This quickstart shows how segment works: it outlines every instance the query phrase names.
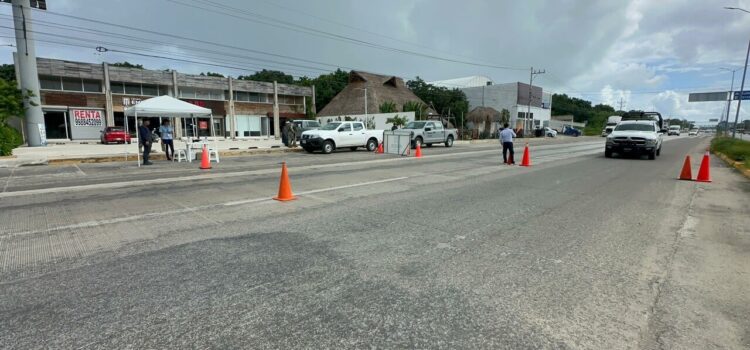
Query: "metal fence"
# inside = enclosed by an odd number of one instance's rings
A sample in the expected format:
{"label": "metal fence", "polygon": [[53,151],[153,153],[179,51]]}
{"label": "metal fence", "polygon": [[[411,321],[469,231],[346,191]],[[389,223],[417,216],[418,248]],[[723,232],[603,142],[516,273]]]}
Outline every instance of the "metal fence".
{"label": "metal fence", "polygon": [[403,156],[408,155],[410,151],[411,139],[411,133],[406,133],[402,131],[385,131],[383,137],[384,153],[389,154],[394,154]]}

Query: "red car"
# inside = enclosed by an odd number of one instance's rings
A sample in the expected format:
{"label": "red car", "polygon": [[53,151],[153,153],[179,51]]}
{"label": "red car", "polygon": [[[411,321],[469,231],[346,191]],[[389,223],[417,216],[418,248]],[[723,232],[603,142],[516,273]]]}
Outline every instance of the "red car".
{"label": "red car", "polygon": [[126,132],[124,128],[120,127],[108,127],[102,132],[101,141],[102,144],[106,144],[114,142],[119,143],[131,143],[131,136]]}

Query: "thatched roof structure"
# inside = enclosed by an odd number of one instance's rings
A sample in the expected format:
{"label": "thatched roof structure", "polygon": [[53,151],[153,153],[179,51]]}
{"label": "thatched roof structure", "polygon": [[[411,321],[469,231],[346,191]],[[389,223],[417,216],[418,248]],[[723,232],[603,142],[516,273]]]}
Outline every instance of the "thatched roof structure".
{"label": "thatched roof structure", "polygon": [[477,107],[470,111],[467,115],[466,120],[476,123],[487,122],[485,121],[494,122],[501,122],[501,113],[495,109],[490,107]]}
{"label": "thatched roof structure", "polygon": [[[397,110],[402,111],[404,103],[411,101],[424,102],[420,99],[409,89],[405,86],[404,82],[401,78],[394,76],[379,75],[360,71],[351,71],[349,77],[349,84],[327,104],[318,114],[318,116],[326,116],[357,115],[365,113],[364,102],[365,87],[367,90],[367,104],[368,113],[372,114],[379,113],[379,106],[384,102],[391,102],[395,103]],[[432,109],[428,109],[427,113],[435,113]]]}

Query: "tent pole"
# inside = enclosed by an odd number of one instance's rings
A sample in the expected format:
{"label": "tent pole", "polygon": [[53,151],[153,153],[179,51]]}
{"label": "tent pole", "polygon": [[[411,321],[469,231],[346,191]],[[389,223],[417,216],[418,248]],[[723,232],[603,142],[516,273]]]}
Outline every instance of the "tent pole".
{"label": "tent pole", "polygon": [[127,138],[128,138],[130,134],[129,135],[128,121],[128,117],[126,113],[124,113],[124,125],[126,136],[126,140],[124,141],[125,151],[125,159],[126,163],[128,159],[128,145]]}
{"label": "tent pole", "polygon": [[218,147],[216,138],[215,133],[215,126],[213,116],[213,114],[210,115],[211,128],[211,132],[212,136],[214,139],[214,146],[217,153],[218,155]]}
{"label": "tent pole", "polygon": [[[135,120],[136,132],[137,145],[140,145],[139,128],[137,123],[138,119],[137,120],[138,117],[137,110],[135,110],[135,117],[134,115]],[[137,162],[139,169],[141,165],[140,156],[140,151],[137,151]],[[146,146],[144,143],[143,147],[145,148]]]}

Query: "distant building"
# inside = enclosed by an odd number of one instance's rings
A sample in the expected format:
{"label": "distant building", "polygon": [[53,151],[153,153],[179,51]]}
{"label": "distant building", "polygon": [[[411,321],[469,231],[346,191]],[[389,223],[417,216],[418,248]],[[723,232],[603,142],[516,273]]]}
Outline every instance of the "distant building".
{"label": "distant building", "polygon": [[[424,102],[405,86],[404,82],[400,77],[385,75],[381,75],[359,71],[350,71],[348,85],[340,92],[318,113],[318,117],[353,115],[365,115],[365,99],[367,103],[367,114],[374,114],[379,113],[379,106],[385,102],[391,102],[395,104],[397,111],[403,111],[403,105],[408,102]],[[434,113],[433,109],[428,109],[428,113]]]}
{"label": "distant building", "polygon": [[[210,118],[179,118],[174,120],[176,137],[207,136],[212,135],[212,128],[217,136],[236,138],[280,136],[275,134],[275,126],[283,123],[285,119],[305,118],[306,97],[314,98],[312,88],[292,85],[267,83],[226,78],[184,74],[171,70],[162,71],[110,66],[106,63],[97,64],[37,58],[40,84],[40,95],[45,122],[47,139],[98,139],[103,128],[109,126],[124,126],[127,121],[129,130],[134,131],[136,123],[133,117],[125,118],[124,109],[150,97],[168,95],[213,110],[214,124],[210,125]],[[152,118],[151,127],[157,126],[163,118]],[[274,114],[274,106],[278,107],[278,114]]]}
{"label": "distant building", "polygon": [[[488,78],[479,76],[431,82],[430,84],[447,87],[455,86],[466,94],[469,104],[469,112],[478,107],[490,107],[497,111],[507,109],[510,113],[510,126],[515,129],[524,128],[524,121],[530,121],[533,117],[535,127],[541,127],[550,121],[551,113],[551,107],[552,93],[544,92],[542,88],[538,86],[531,87],[531,96],[529,92],[529,85],[521,82],[500,84],[495,84]],[[529,108],[531,113],[527,116]]]}

